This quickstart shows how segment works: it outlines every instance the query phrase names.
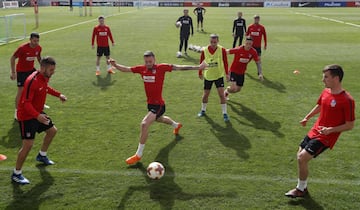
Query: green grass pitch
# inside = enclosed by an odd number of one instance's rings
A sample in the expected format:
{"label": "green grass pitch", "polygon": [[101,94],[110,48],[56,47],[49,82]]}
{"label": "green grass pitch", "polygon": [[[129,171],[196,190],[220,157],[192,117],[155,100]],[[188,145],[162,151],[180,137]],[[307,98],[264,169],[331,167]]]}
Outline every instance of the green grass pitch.
{"label": "green grass pitch", "polygon": [[[333,151],[327,151],[310,163],[309,189],[311,198],[290,200],[283,194],[297,184],[296,152],[298,143],[308,130],[314,119],[304,129],[298,123],[314,105],[323,87],[321,70],[326,64],[337,63],[343,66],[345,73],[343,84],[356,100],[360,100],[359,66],[360,42],[360,27],[303,15],[295,12],[305,13],[352,23],[360,25],[359,9],[342,8],[330,9],[297,8],[281,9],[247,8],[208,8],[205,17],[205,33],[195,32],[189,43],[206,46],[210,32],[220,34],[220,44],[227,48],[232,46],[231,27],[238,10],[243,12],[248,24],[252,23],[252,16],[259,13],[268,33],[268,49],[262,56],[263,70],[266,80],[262,83],[258,81],[254,62],[249,64],[244,87],[240,94],[232,95],[228,107],[231,123],[227,125],[223,121],[218,96],[212,91],[208,106],[208,117],[199,119],[195,117],[201,106],[202,82],[197,76],[197,71],[173,72],[166,75],[163,95],[167,104],[167,115],[184,124],[180,140],[175,140],[170,126],[155,123],[150,129],[150,134],[141,163],[136,167],[128,167],[123,161],[137,150],[140,122],[147,110],[143,84],[139,76],[118,72],[110,77],[106,77],[104,60],[102,60],[102,74],[100,78],[95,77],[95,53],[90,43],[92,29],[99,14],[114,15],[107,18],[106,22],[112,29],[117,46],[111,48],[112,56],[120,63],[131,66],[143,63],[142,54],[145,50],[154,50],[158,63],[198,64],[199,54],[189,51],[189,58],[175,58],[179,35],[174,23],[182,13],[182,8],[118,8],[95,8],[93,17],[80,17],[77,7],[70,13],[66,7],[40,7],[40,28],[34,29],[33,9],[2,10],[0,15],[24,12],[27,16],[27,29],[29,34],[33,30],[42,33],[40,43],[43,48],[43,55],[53,55],[57,60],[57,71],[49,83],[68,97],[68,102],[62,104],[55,98],[49,96],[47,102],[51,109],[45,111],[52,117],[59,131],[48,153],[57,164],[46,168],[36,165],[35,157],[39,149],[43,134],[38,135],[23,169],[24,174],[32,183],[26,186],[11,185],[10,177],[20,145],[18,125],[13,120],[16,83],[9,79],[10,66],[9,61],[11,55],[22,41],[0,46],[0,153],[8,155],[8,159],[0,163],[0,209],[267,209],[357,209],[360,205],[359,126],[341,136]],[[161,161],[166,168],[166,174],[160,181],[151,181],[144,174],[144,170],[151,161]],[[77,25],[60,30],[47,32],[73,24]],[[296,75],[292,73],[296,68],[302,73]]]}

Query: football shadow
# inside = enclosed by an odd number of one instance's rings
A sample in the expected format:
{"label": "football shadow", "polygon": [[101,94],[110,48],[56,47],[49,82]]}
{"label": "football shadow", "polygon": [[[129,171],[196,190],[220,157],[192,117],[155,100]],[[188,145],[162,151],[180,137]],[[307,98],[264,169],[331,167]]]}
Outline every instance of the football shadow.
{"label": "football shadow", "polygon": [[248,73],[246,73],[246,76],[251,79],[265,86],[266,87],[271,88],[278,91],[278,92],[282,93],[286,93],[286,88],[282,83],[278,82],[274,82],[270,80],[266,77],[264,75],[264,81],[261,81],[257,78],[259,77],[255,77]]}
{"label": "football shadow", "polygon": [[165,175],[161,179],[157,180],[153,180],[148,177],[146,167],[140,162],[132,166],[127,167],[130,169],[134,169],[142,171],[142,175],[146,181],[147,185],[130,186],[126,192],[123,196],[119,205],[117,209],[126,209],[127,200],[129,200],[135,192],[140,191],[148,191],[149,193],[150,199],[159,203],[161,209],[165,209],[169,210],[173,208],[176,200],[180,200],[184,201],[193,199],[214,197],[235,196],[234,194],[226,195],[218,193],[202,193],[196,194],[183,192],[182,188],[174,181],[176,174],[173,169],[169,163],[169,154],[176,145],[178,141],[172,141],[166,146],[160,150],[154,161],[162,163],[165,168]]}
{"label": "football shadow", "polygon": [[288,202],[289,205],[294,206],[301,206],[305,209],[310,210],[316,209],[317,210],[323,210],[324,208],[313,199],[309,193],[306,197],[297,199],[292,199],[289,201]]}
{"label": "football shadow", "polygon": [[115,84],[116,80],[111,80],[111,74],[107,73],[106,76],[107,77],[96,76],[97,80],[92,82],[93,85],[97,87],[100,87],[101,90],[107,90],[109,86],[111,86]]}
{"label": "football shadow", "polygon": [[245,159],[245,160],[249,158],[249,154],[245,151],[250,150],[251,146],[249,139],[245,136],[241,134],[235,129],[234,129],[232,124],[231,122],[227,122],[225,127],[221,126],[206,115],[204,117],[206,120],[212,127],[211,131],[213,134],[224,146],[235,150],[240,158]]}
{"label": "football shadow", "polygon": [[48,171],[46,170],[44,165],[37,165],[38,170],[39,169],[41,177],[41,181],[29,190],[25,192],[21,189],[21,185],[16,183],[12,182],[13,190],[13,201],[5,208],[6,210],[21,209],[39,209],[42,202],[61,197],[64,195],[57,193],[57,194],[42,196],[54,183],[54,179]]}
{"label": "football shadow", "polygon": [[0,145],[1,145],[7,148],[20,148],[20,147],[22,143],[20,135],[19,124],[16,120],[13,120],[11,127],[8,131],[7,134],[1,137]]}
{"label": "football shadow", "polygon": [[263,130],[270,131],[275,135],[280,138],[284,137],[285,135],[281,132],[278,130],[282,127],[281,126],[280,122],[276,121],[272,122],[259,115],[254,111],[248,107],[244,105],[234,101],[228,101],[227,105],[228,104],[234,113],[235,113],[241,117],[243,117],[249,122],[246,122],[236,119],[239,123],[248,126],[253,127],[257,129],[261,129]]}

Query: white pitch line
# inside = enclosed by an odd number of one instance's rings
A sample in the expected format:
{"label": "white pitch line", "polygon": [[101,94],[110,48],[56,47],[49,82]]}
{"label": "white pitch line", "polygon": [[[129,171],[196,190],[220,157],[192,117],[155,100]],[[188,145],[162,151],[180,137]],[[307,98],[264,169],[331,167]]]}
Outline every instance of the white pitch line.
{"label": "white pitch line", "polygon": [[360,28],[360,25],[348,22],[346,22],[339,20],[331,18],[324,17],[310,14],[307,13],[295,12],[295,14],[303,15],[305,16],[321,19],[334,22],[342,24],[344,24],[355,27]]}
{"label": "white pitch line", "polygon": [[[179,173],[173,174],[167,173],[166,176],[170,176],[182,178],[198,179],[227,180],[239,181],[264,182],[277,182],[296,183],[296,178],[292,179],[280,177],[274,177],[258,175],[252,175],[230,174],[211,174],[207,173],[197,174],[187,174]],[[99,170],[77,169],[70,169],[66,168],[56,169],[49,167],[45,170],[49,173],[74,174],[110,176],[140,177],[145,175],[139,170],[134,169],[116,170],[118,171],[110,170]],[[317,179],[315,178],[310,180],[311,183],[330,185],[329,184],[339,185],[360,186],[360,180],[353,180],[331,179],[326,180],[324,179]],[[14,169],[11,167],[4,167],[0,169],[1,172],[9,172],[9,178],[11,171]],[[38,168],[28,168],[24,168],[24,172],[39,172]],[[44,170],[46,169],[39,169]]]}

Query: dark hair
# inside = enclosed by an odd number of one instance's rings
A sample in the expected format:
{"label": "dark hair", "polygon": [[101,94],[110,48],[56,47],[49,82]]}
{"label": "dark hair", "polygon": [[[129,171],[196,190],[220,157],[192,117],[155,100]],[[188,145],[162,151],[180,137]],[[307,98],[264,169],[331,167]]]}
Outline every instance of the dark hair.
{"label": "dark hair", "polygon": [[101,16],[98,17],[98,20],[103,19],[105,19],[105,17],[101,15]]}
{"label": "dark hair", "polygon": [[144,53],[144,57],[155,57],[155,54],[151,51],[147,50],[149,51],[145,51]]}
{"label": "dark hair", "polygon": [[252,37],[251,36],[247,36],[246,39],[246,41],[253,41]]}
{"label": "dark hair", "polygon": [[40,65],[43,66],[56,65],[56,62],[54,58],[50,56],[46,56],[42,58],[40,62]]}
{"label": "dark hair", "polygon": [[34,38],[38,38],[39,39],[40,37],[39,33],[35,32],[32,32],[30,35],[30,39]]}
{"label": "dark hair", "polygon": [[210,38],[215,39],[219,39],[219,36],[216,34],[212,34],[211,33]]}
{"label": "dark hair", "polygon": [[259,19],[261,17],[258,15],[254,15],[254,19]]}
{"label": "dark hair", "polygon": [[337,76],[339,77],[339,81],[341,82],[343,78],[344,74],[342,67],[336,64],[333,64],[325,66],[322,72],[324,73],[328,71],[329,71],[331,76],[333,77]]}

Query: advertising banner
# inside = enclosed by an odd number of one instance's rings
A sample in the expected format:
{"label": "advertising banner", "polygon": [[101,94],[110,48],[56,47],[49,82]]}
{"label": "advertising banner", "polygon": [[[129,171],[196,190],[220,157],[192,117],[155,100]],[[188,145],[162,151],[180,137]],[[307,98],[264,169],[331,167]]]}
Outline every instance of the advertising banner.
{"label": "advertising banner", "polygon": [[283,7],[281,8],[291,7],[291,2],[289,1],[265,1],[264,3],[264,7]]}
{"label": "advertising banner", "polygon": [[134,7],[158,7],[159,3],[158,1],[134,1],[133,4],[134,2]]}
{"label": "advertising banner", "polygon": [[159,2],[159,7],[183,7],[184,5],[184,3],[182,2]]}
{"label": "advertising banner", "polygon": [[318,6],[321,7],[346,7],[346,2],[318,2]]}
{"label": "advertising banner", "polygon": [[357,1],[353,2],[347,2],[346,6],[349,7],[360,7],[360,1]]}
{"label": "advertising banner", "polygon": [[292,2],[291,5],[291,7],[317,7],[318,5],[318,3],[316,2]]}

